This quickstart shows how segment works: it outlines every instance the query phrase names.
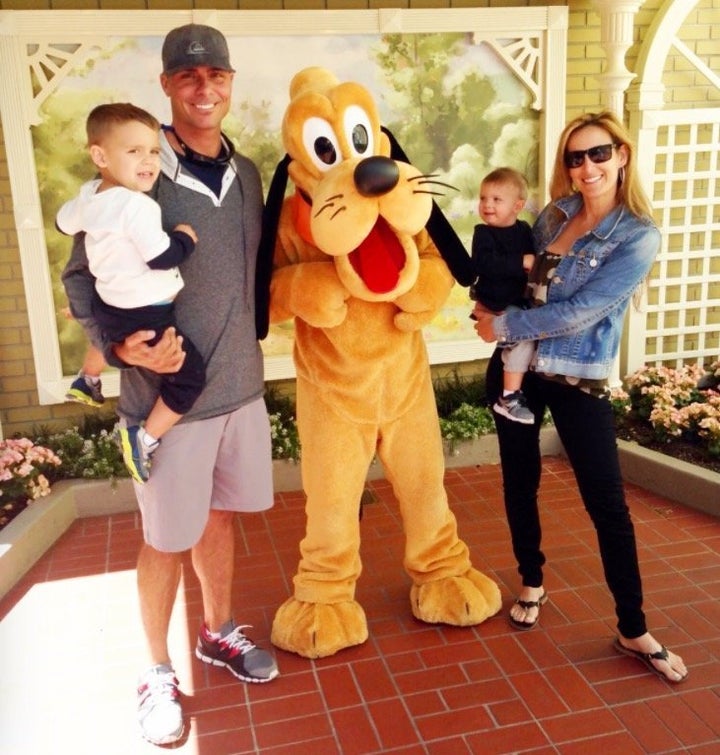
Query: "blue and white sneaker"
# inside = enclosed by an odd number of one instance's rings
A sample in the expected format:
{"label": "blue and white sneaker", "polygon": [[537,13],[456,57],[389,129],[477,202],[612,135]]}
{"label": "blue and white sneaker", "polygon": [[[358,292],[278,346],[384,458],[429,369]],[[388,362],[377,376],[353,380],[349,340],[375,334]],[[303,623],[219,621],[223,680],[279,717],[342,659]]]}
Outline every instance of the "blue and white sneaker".
{"label": "blue and white sneaker", "polygon": [[102,385],[100,380],[93,381],[79,372],[78,377],[74,380],[65,396],[66,400],[94,407],[99,407],[103,405],[105,399],[102,393]]}
{"label": "blue and white sneaker", "polygon": [[156,440],[151,445],[145,442],[147,434],[142,426],[138,425],[119,428],[120,442],[124,462],[132,478],[141,485],[148,480],[150,470],[152,455],[157,449],[160,441]]}

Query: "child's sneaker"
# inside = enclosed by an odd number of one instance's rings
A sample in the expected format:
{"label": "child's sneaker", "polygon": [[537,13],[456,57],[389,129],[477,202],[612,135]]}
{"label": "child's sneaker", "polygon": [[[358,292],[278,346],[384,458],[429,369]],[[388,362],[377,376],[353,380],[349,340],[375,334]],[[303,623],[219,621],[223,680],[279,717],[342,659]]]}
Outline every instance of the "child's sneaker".
{"label": "child's sneaker", "polygon": [[525,424],[532,424],[536,421],[533,413],[527,406],[526,399],[522,391],[516,391],[508,395],[499,397],[493,407],[494,411],[503,416],[513,421]]}
{"label": "child's sneaker", "polygon": [[80,373],[73,382],[65,397],[69,401],[75,402],[94,407],[99,407],[103,405],[105,399],[102,393],[102,385],[100,380],[93,381],[89,378]]}
{"label": "child's sneaker", "polygon": [[148,481],[152,455],[159,446],[159,439],[148,445],[143,441],[147,434],[142,426],[138,425],[127,427],[120,427],[119,430],[121,447],[124,461],[126,466],[134,480],[141,484]]}

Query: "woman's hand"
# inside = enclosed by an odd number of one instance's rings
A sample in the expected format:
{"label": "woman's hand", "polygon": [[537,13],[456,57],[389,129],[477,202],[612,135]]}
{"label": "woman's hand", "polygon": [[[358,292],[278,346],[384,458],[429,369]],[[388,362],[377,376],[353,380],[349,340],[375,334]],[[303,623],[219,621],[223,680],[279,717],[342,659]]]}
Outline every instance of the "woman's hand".
{"label": "woman's hand", "polygon": [[151,330],[137,331],[126,338],[124,342],[117,344],[113,347],[116,356],[128,365],[143,367],[161,374],[175,373],[179,370],[185,359],[185,353],[182,348],[182,336],[177,336],[175,328],[169,327],[163,334],[159,341],[153,346],[148,346],[147,341],[154,337],[155,332]]}
{"label": "woman's hand", "polygon": [[496,314],[488,310],[476,301],[472,314],[474,320],[476,321],[474,327],[478,335],[486,342],[495,342],[497,338],[493,330],[493,324]]}

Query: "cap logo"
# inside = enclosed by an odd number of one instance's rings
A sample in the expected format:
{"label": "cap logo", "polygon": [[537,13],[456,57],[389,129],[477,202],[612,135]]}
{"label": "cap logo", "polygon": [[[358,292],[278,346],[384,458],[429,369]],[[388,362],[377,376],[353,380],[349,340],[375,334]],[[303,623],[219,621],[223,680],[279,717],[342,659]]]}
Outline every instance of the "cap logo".
{"label": "cap logo", "polygon": [[206,49],[200,41],[194,41],[190,43],[187,49],[187,54],[192,55],[202,55],[207,53]]}

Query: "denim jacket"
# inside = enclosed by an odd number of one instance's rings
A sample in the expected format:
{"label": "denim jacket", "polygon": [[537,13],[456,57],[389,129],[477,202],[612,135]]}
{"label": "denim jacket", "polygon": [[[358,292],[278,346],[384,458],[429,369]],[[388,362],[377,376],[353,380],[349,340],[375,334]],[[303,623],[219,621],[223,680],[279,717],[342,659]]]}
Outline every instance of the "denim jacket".
{"label": "denim jacket", "polygon": [[[660,232],[650,219],[639,219],[619,205],[591,231],[576,241],[567,255],[560,261],[548,289],[546,304],[533,309],[507,312],[494,320],[493,328],[500,344],[528,340],[538,341],[533,367],[539,372],[593,379],[607,379],[618,352],[625,314],[631,296],[650,270],[660,246]],[[555,240],[566,224],[582,207],[582,196],[573,194],[549,204],[540,214],[533,228],[536,249],[540,254]]]}

